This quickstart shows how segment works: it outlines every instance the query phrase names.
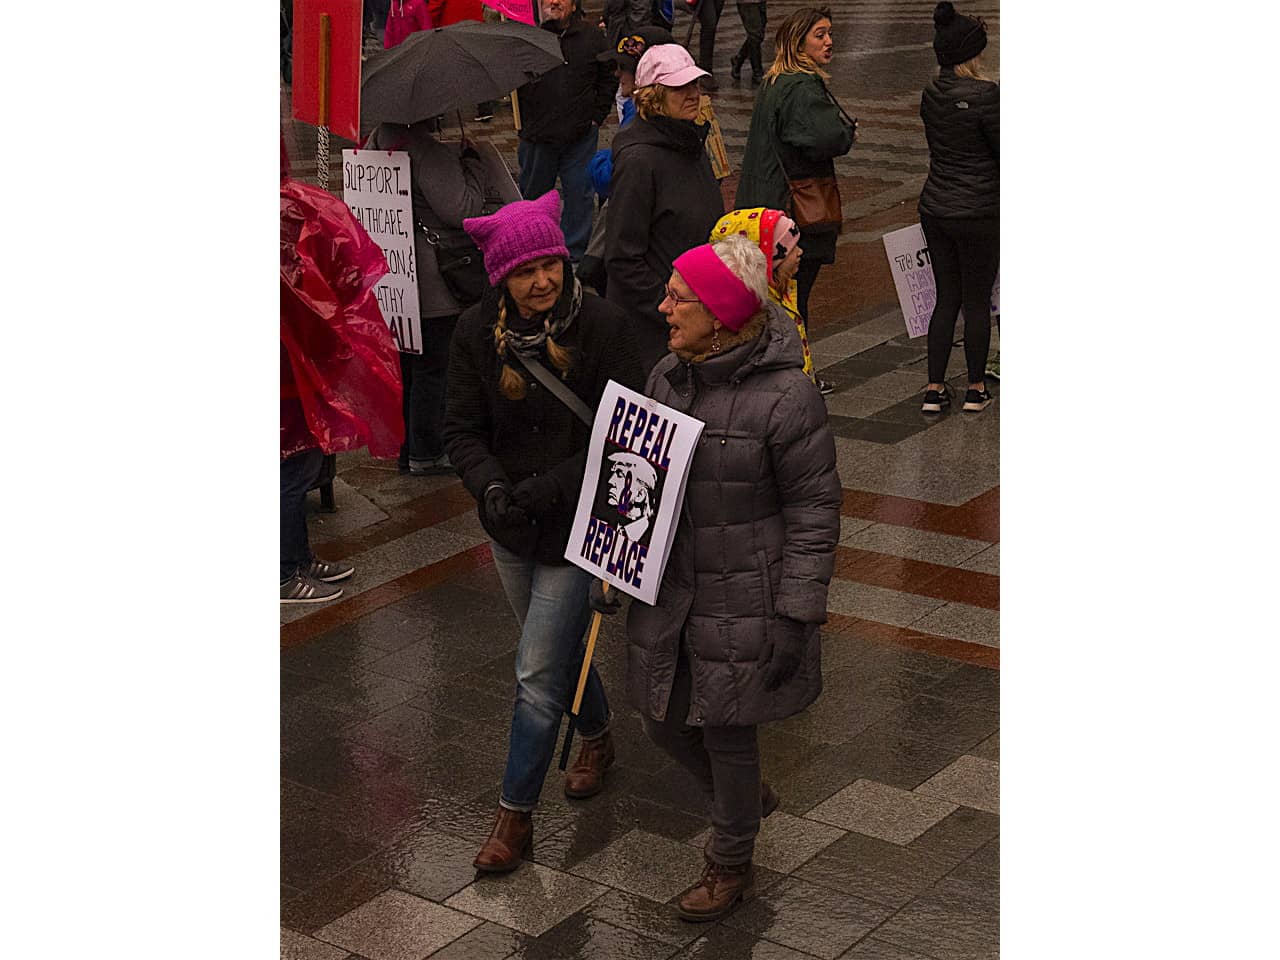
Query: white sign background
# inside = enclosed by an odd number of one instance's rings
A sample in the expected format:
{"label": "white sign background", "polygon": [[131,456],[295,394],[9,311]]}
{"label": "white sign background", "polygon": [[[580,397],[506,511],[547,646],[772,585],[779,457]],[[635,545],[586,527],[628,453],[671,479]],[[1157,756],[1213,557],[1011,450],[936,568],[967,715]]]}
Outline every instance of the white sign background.
{"label": "white sign background", "polygon": [[651,605],[655,603],[677,526],[690,466],[704,423],[609,380],[598,407],[588,448],[584,478],[565,555],[566,559],[623,592]]}
{"label": "white sign background", "polygon": [[422,331],[419,310],[416,258],[414,244],[414,223],[410,190],[410,158],[406,151],[343,150],[343,199],[384,254],[390,271],[373,287],[383,315],[400,351],[415,354],[423,353]]}
{"label": "white sign background", "polygon": [[[909,337],[915,338],[926,334],[936,300],[936,288],[926,242],[920,224],[915,224],[884,235],[883,240]],[[997,275],[991,295],[991,310],[993,318],[999,317],[999,276]]]}

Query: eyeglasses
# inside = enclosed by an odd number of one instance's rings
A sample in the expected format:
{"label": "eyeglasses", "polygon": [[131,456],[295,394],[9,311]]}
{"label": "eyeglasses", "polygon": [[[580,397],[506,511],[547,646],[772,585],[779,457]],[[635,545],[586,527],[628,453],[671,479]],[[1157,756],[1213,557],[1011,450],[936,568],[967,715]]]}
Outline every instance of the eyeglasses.
{"label": "eyeglasses", "polygon": [[666,286],[664,300],[668,299],[677,304],[697,302],[701,302],[700,298],[683,298],[679,296],[668,286]]}

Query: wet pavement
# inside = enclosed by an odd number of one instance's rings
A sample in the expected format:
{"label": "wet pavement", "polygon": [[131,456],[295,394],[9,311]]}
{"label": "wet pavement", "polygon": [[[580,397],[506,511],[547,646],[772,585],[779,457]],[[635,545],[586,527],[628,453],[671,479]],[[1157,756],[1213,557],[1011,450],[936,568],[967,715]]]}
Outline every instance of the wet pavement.
{"label": "wet pavement", "polygon": [[[536,814],[534,859],[509,876],[477,878],[470,864],[491,825],[505,755],[518,627],[503,597],[471,500],[455,478],[401,477],[393,465],[356,454],[339,456],[335,513],[310,516],[316,554],[357,565],[341,601],[320,608],[281,608],[281,957],[383,960],[539,958],[861,958],[865,960],[944,960],[999,955],[999,398],[982,414],[921,415],[925,344],[906,337],[879,236],[915,221],[914,201],[928,167],[917,97],[933,68],[928,3],[837,3],[834,92],[860,121],[860,142],[838,166],[847,221],[837,264],[821,273],[812,302],[814,359],[838,388],[828,399],[844,490],[842,536],[823,630],[825,692],[807,711],[760,731],[765,773],[783,798],[756,843],[759,896],[718,923],[694,925],[679,921],[670,900],[697,877],[708,819],[687,776],[648,742],[623,699],[621,621],[605,621],[596,657],[617,712],[618,762],[597,798],[568,801],[554,766]],[[716,104],[732,159],[740,163],[753,89],[729,81],[727,63],[743,35],[736,12],[727,4],[719,33]],[[285,120],[281,125],[295,163],[314,148],[311,128]],[[481,129],[515,162],[509,110]],[[998,8],[978,6],[991,28],[991,53],[998,54]],[[773,2],[768,11],[773,25],[799,4]],[[952,357],[953,384],[964,381],[960,349]]]}

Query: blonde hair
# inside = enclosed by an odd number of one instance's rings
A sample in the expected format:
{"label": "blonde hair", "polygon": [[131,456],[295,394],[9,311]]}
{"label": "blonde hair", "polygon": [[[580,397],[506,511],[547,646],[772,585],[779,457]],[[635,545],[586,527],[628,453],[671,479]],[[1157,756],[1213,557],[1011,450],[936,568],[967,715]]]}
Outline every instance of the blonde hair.
{"label": "blonde hair", "polygon": [[779,76],[786,74],[807,73],[816,74],[825,79],[831,76],[821,68],[803,50],[806,37],[818,22],[824,19],[830,22],[833,18],[830,7],[801,7],[789,15],[782,22],[775,33],[775,59],[764,75],[764,83],[774,83]]}
{"label": "blonde hair", "polygon": [[981,52],[969,60],[954,66],[955,75],[966,79],[994,82],[990,76],[986,74],[981,59]]}
{"label": "blonde hair", "polygon": [[650,120],[655,116],[667,116],[666,105],[666,95],[670,88],[660,83],[654,83],[641,87],[637,87],[632,95],[637,114],[641,119]]}
{"label": "blonde hair", "polygon": [[[504,291],[499,303],[497,323],[494,329],[495,350],[503,362],[498,386],[503,395],[511,400],[523,400],[527,394],[527,380],[506,361],[507,348],[504,337],[507,327],[507,299]],[[572,365],[572,355],[569,350],[561,346],[548,336],[545,342],[548,358],[564,379]]]}

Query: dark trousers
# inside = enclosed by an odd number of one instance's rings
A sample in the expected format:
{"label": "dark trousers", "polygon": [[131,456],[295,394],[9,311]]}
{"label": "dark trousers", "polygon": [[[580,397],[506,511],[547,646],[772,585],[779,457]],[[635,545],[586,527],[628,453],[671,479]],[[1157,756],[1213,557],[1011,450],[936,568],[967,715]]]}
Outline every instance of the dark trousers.
{"label": "dark trousers", "polygon": [[797,309],[807,323],[809,319],[808,304],[810,293],[816,281],[817,276],[823,264],[819,261],[808,259],[802,256],[796,275],[797,285]]}
{"label": "dark trousers", "polygon": [[699,784],[710,807],[712,824],[711,859],[723,865],[738,865],[751,860],[761,820],[761,775],[756,726],[688,726],[685,722],[690,707],[691,676],[687,660],[682,651],[664,721],[658,722],[644,716],[643,725],[649,738],[690,772]]}
{"label": "dark trousers", "polygon": [[307,492],[319,477],[325,454],[318,448],[310,448],[281,460],[280,468],[280,577],[282,583],[290,578],[302,567],[310,563],[312,556],[309,546],[305,515],[305,501]]}
{"label": "dark trousers", "polygon": [[699,48],[698,65],[703,69],[714,74],[713,61],[717,26],[723,10],[725,0],[701,0],[698,6],[697,14],[700,25],[699,32]]}
{"label": "dark trousers", "polygon": [[965,320],[964,339],[968,383],[982,383],[990,341],[990,296],[999,267],[999,218],[956,219],[937,218],[922,214],[921,223],[927,244],[938,298],[928,328],[928,376],[931,383],[944,383],[959,311],[963,308]]}
{"label": "dark trousers", "polygon": [[562,210],[561,225],[572,262],[579,263],[585,254],[591,233],[594,204],[594,193],[588,169],[588,165],[598,146],[598,127],[593,125],[577,142],[563,145],[520,141],[518,147],[518,160],[520,167],[520,192],[526,200],[536,199],[554,188],[558,177],[561,185]]}
{"label": "dark trousers", "polygon": [[758,3],[738,3],[737,7],[746,37],[735,59],[740,63],[750,61],[753,77],[757,82],[763,77],[764,69],[762,63],[762,45],[767,24],[767,14],[766,3],[762,0]]}
{"label": "dark trousers", "polygon": [[452,316],[424,319],[422,325],[424,353],[416,355],[402,352],[400,356],[403,390],[403,408],[406,440],[401,450],[400,466],[406,468],[414,461],[430,462],[444,454],[443,433],[449,352],[452,337],[458,317]]}

